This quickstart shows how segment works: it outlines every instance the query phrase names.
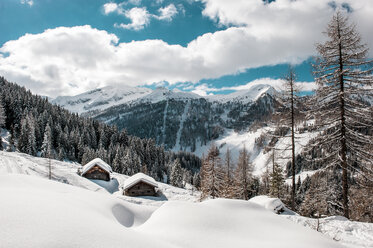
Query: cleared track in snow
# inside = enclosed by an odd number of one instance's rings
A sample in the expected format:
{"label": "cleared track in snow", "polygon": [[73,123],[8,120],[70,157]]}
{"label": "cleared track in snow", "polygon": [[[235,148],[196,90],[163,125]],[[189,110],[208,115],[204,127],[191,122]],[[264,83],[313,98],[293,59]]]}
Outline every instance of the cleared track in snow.
{"label": "cleared track in snow", "polygon": [[181,135],[184,125],[184,123],[186,119],[187,114],[191,105],[191,101],[189,100],[188,100],[184,108],[184,111],[181,117],[180,122],[179,129],[177,133],[175,146],[173,150],[176,151],[182,150],[181,149],[180,143]]}

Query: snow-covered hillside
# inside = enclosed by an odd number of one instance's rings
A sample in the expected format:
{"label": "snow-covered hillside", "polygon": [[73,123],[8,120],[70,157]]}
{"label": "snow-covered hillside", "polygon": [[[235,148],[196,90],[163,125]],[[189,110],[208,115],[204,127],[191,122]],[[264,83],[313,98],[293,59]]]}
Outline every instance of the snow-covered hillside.
{"label": "snow-covered hillside", "polygon": [[[225,130],[224,134],[217,139],[206,144],[206,145],[197,147],[195,154],[202,157],[203,154],[207,154],[212,142],[220,149],[221,158],[224,158],[227,149],[229,149],[234,162],[237,162],[240,150],[244,148],[250,153],[250,160],[254,167],[253,172],[254,175],[259,176],[268,169],[267,167],[271,168],[272,164],[272,152],[267,152],[255,144],[255,140],[259,138],[263,134],[274,128],[264,127],[266,128],[258,128],[257,130],[237,132],[230,129]],[[287,163],[291,157],[291,150],[284,150],[289,147],[291,143],[291,138],[286,136],[279,139],[274,148],[279,151],[282,150],[280,154],[275,154],[277,163],[284,169],[285,169]],[[304,133],[297,135],[297,143],[295,153],[299,154],[309,141],[318,134],[314,132],[304,132]],[[300,172],[301,180],[308,174],[306,172]],[[315,172],[309,172],[309,174]]]}
{"label": "snow-covered hillside", "polygon": [[291,222],[276,215],[253,203],[234,200],[211,200],[201,203],[177,202],[169,202],[156,209],[146,206],[135,205],[106,194],[101,194],[64,184],[32,176],[4,174],[0,176],[0,196],[2,200],[0,207],[0,218],[2,229],[0,233],[0,242],[2,247],[91,247],[155,247],[169,248],[182,247],[225,247],[229,246],[242,247],[281,247],[292,248],[305,247],[334,248],[341,247],[338,243],[321,235],[321,234]]}
{"label": "snow-covered hillside", "polygon": [[[95,182],[79,176],[76,172],[81,165],[51,160],[53,180],[47,180],[47,175],[49,160],[18,153],[0,152],[0,220],[2,228],[0,234],[0,247],[121,247],[124,243],[128,247],[225,247],[234,245],[236,247],[316,247],[324,248],[341,247],[339,243],[351,248],[373,247],[373,224],[347,221],[341,217],[331,217],[320,220],[320,233],[314,231],[318,221],[294,214],[288,215],[277,215],[268,209],[281,202],[277,199],[262,197],[260,201],[254,199],[250,201],[217,199],[198,203],[199,193],[158,183],[163,195],[159,197],[133,197],[123,196],[118,190],[128,177],[124,175],[113,173],[111,182]],[[109,190],[114,184],[117,190],[110,194]]]}
{"label": "snow-covered hillside", "polygon": [[[122,185],[129,176],[116,173],[111,173],[112,180],[109,182],[98,180],[89,180],[78,175],[77,172],[81,165],[76,163],[64,162],[56,160],[51,160],[52,172],[52,178],[54,181],[58,181],[92,191],[104,193],[106,194],[111,193],[122,199],[139,204],[156,206],[160,206],[165,202],[171,200],[177,200],[193,202],[198,201],[200,197],[199,192],[194,191],[191,189],[184,189],[175,187],[162,183],[158,183],[159,190],[162,192],[160,197],[151,197],[135,198],[122,195]],[[22,174],[35,176],[43,178],[48,178],[49,163],[49,159],[34,157],[26,154],[14,152],[4,152],[0,151],[0,174]]]}

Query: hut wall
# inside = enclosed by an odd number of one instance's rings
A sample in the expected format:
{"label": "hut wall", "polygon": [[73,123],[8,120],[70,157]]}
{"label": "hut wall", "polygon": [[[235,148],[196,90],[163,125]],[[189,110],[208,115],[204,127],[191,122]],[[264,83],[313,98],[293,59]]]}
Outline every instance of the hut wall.
{"label": "hut wall", "polygon": [[143,182],[139,182],[130,188],[125,190],[124,194],[130,196],[156,196],[155,187],[153,186]]}
{"label": "hut wall", "polygon": [[89,179],[93,179],[100,180],[109,181],[110,179],[110,174],[104,170],[99,167],[99,166],[96,165],[93,167],[83,175],[85,177]]}

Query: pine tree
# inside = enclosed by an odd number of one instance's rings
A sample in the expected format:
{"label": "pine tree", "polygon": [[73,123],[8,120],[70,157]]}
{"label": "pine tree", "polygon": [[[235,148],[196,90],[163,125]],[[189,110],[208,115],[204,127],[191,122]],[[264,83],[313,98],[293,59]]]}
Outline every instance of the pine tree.
{"label": "pine tree", "polygon": [[83,153],[81,164],[84,165],[86,164],[95,158],[94,151],[88,147],[87,146],[84,150],[84,155]]}
{"label": "pine tree", "polygon": [[280,198],[282,197],[284,188],[285,184],[284,186],[285,181],[282,168],[276,163],[274,163],[272,173],[270,173],[270,194],[275,197]]}
{"label": "pine tree", "polygon": [[5,113],[1,100],[0,101],[0,128],[2,128],[5,124],[5,120],[6,118]]}
{"label": "pine tree", "polygon": [[368,96],[372,96],[373,79],[372,74],[373,70],[366,58],[368,51],[366,45],[361,43],[361,38],[354,25],[349,24],[348,18],[337,12],[328,25],[326,32],[329,40],[322,44],[317,44],[318,57],[315,66],[316,83],[318,86],[312,115],[316,117],[316,125],[324,132],[314,141],[314,146],[324,149],[323,163],[327,166],[339,166],[342,171],[342,179],[343,197],[342,202],[345,217],[349,217],[348,193],[349,189],[349,172],[356,172],[372,179],[372,171],[373,154],[366,148],[372,143],[372,135],[366,132],[372,125],[371,112],[364,100]]}
{"label": "pine tree", "polygon": [[41,151],[41,156],[45,158],[52,158],[53,149],[52,146],[52,136],[51,129],[48,122],[44,132],[44,136]]}
{"label": "pine tree", "polygon": [[127,174],[127,171],[125,170],[123,170],[124,165],[123,162],[125,159],[125,157],[123,153],[122,154],[122,149],[118,144],[116,151],[114,159],[112,163],[112,169],[115,171],[121,171],[123,175],[124,174]]}
{"label": "pine tree", "polygon": [[170,184],[177,187],[182,187],[183,185],[183,174],[181,165],[179,159],[176,159],[173,164],[171,169],[170,180]]}
{"label": "pine tree", "polygon": [[[1,98],[0,101],[0,135],[1,133],[1,129],[5,124],[5,114],[4,109],[1,102]],[[3,147],[1,135],[0,137],[0,150],[3,150]]]}
{"label": "pine tree", "polygon": [[199,190],[201,186],[201,182],[200,173],[195,173],[193,176],[193,185],[195,188]]}

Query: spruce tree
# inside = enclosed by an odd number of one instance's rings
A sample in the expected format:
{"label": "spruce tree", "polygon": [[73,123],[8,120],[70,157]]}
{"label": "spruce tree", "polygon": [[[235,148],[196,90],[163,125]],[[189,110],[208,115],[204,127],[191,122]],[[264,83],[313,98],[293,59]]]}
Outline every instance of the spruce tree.
{"label": "spruce tree", "polygon": [[5,114],[3,106],[1,102],[1,99],[0,102],[0,150],[3,150],[3,147],[1,135],[1,129],[5,124]]}
{"label": "spruce tree", "polygon": [[5,124],[5,117],[6,119],[5,113],[1,100],[0,101],[0,128],[2,128]]}
{"label": "spruce tree", "polygon": [[44,136],[42,145],[41,150],[41,157],[48,158],[52,158],[52,154],[53,150],[52,145],[52,136],[51,129],[48,122],[44,132]]}
{"label": "spruce tree", "polygon": [[318,57],[314,66],[317,86],[316,96],[312,115],[316,118],[316,126],[324,132],[314,141],[314,146],[322,148],[324,152],[323,161],[326,167],[337,166],[342,170],[342,190],[343,197],[342,202],[345,217],[349,218],[349,174],[356,172],[368,178],[372,178],[372,171],[373,155],[368,148],[372,143],[371,133],[367,132],[372,126],[371,113],[368,104],[363,100],[372,95],[373,77],[371,64],[367,59],[368,49],[366,45],[362,43],[361,38],[354,25],[349,24],[349,20],[341,12],[337,12],[329,23],[325,33],[328,39],[324,44],[317,44]]}
{"label": "spruce tree", "polygon": [[183,185],[183,174],[181,165],[179,159],[176,159],[173,164],[171,169],[170,180],[170,184],[177,187],[182,187]]}
{"label": "spruce tree", "polygon": [[283,194],[284,186],[285,181],[282,168],[276,163],[274,163],[272,173],[270,173],[270,192],[271,196],[278,197],[276,198],[281,198]]}

